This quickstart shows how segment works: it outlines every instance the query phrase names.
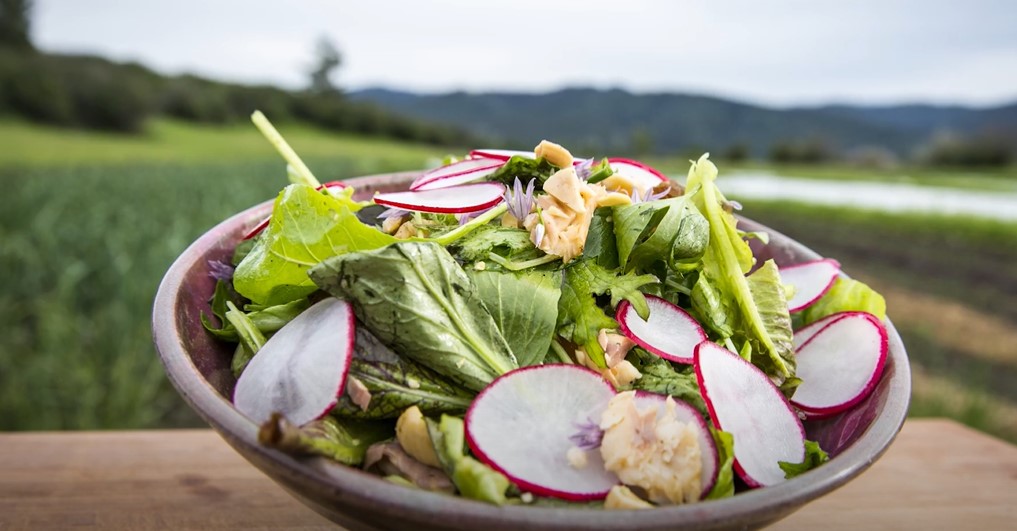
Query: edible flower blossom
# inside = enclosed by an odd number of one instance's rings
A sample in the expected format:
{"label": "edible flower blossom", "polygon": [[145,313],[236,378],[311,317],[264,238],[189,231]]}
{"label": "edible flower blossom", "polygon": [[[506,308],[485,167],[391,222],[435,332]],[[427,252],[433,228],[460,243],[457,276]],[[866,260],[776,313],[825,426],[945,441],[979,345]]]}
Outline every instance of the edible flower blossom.
{"label": "edible flower blossom", "polygon": [[234,269],[231,265],[219,260],[208,260],[209,272],[209,276],[220,281],[227,282],[231,280],[234,273]]}
{"label": "edible flower blossom", "polygon": [[529,214],[533,207],[533,197],[535,180],[531,179],[524,190],[520,179],[516,176],[512,189],[506,189],[505,198],[509,213],[518,220],[522,220]]}
{"label": "edible flower blossom", "polygon": [[541,219],[534,228],[533,238],[534,240],[534,245],[539,248],[544,238],[546,229]]}
{"label": "edible flower blossom", "polygon": [[403,217],[411,214],[411,212],[402,209],[394,208],[387,208],[376,217],[379,219],[386,219]]}
{"label": "edible flower blossom", "polygon": [[574,445],[582,450],[593,450],[600,447],[604,436],[604,431],[600,428],[599,424],[592,419],[588,417],[585,422],[578,422],[573,424],[577,431],[573,434],[569,436],[569,439]]}
{"label": "edible flower blossom", "polygon": [[670,187],[669,187],[658,193],[654,193],[652,189],[648,189],[641,194],[634,188],[630,195],[633,204],[658,200],[667,196],[670,191]]}
{"label": "edible flower blossom", "polygon": [[579,179],[584,182],[588,180],[591,175],[595,160],[594,158],[588,158],[590,159],[585,159],[575,165],[575,170]]}

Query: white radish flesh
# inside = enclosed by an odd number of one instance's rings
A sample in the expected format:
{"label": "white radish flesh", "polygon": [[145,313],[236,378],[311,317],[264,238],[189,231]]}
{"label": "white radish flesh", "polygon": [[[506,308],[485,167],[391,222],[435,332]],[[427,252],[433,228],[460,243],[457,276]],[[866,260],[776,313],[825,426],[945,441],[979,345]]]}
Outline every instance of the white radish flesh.
{"label": "white radish flesh", "polygon": [[313,305],[284,326],[257,352],[237,381],[233,401],[238,410],[256,423],[263,423],[275,412],[280,413],[293,424],[301,425],[323,416],[336,404],[343,389],[353,352],[354,336],[354,315],[348,302],[329,297]]}
{"label": "white radish flesh", "polygon": [[650,310],[649,319],[643,320],[628,301],[624,301],[617,307],[616,316],[622,333],[647,350],[663,358],[680,363],[691,364],[695,348],[699,343],[707,339],[707,335],[697,321],[682,309],[659,297],[647,294],[645,298]]}
{"label": "white radish flesh", "polygon": [[875,316],[861,312],[849,312],[825,325],[797,350],[796,359],[797,365],[796,374],[802,381],[792,398],[792,403],[804,412],[808,418],[821,418],[834,415],[856,405],[870,394],[881,376],[885,364],[888,348],[888,338],[885,328]]}
{"label": "white radish flesh", "polygon": [[442,213],[467,213],[485,210],[498,204],[503,200],[504,186],[499,183],[478,183],[443,189],[387,193],[377,194],[373,200],[378,204],[410,211]]}
{"label": "white radish flesh", "polygon": [[668,182],[667,177],[659,171],[649,166],[637,161],[621,158],[608,158],[609,164],[614,172],[629,178],[639,187],[644,190],[651,189],[662,183]]}
{"label": "white radish flesh", "polygon": [[484,179],[496,171],[501,166],[499,165],[482,168],[454,175],[442,177],[436,179],[425,181],[410,189],[414,191],[421,191],[448,188],[464,184],[480,181]]}
{"label": "white radish flesh", "polygon": [[734,439],[735,471],[751,487],[774,485],[785,481],[785,475],[778,462],[801,463],[805,458],[804,429],[798,417],[780,391],[762,371],[736,354],[707,340],[697,347],[695,355],[695,369],[700,387],[715,426],[724,431],[731,433]]}
{"label": "white radish flesh", "polygon": [[[698,438],[701,456],[701,479],[702,487],[701,498],[706,496],[713,488],[716,482],[719,469],[719,454],[714,440],[704,419],[697,410],[683,401],[675,400],[676,405],[675,416],[682,423],[691,423],[695,425],[699,434]],[[639,391],[636,395],[636,406],[642,410],[655,404],[658,409],[658,418],[667,413],[666,402],[667,395]]]}
{"label": "white radish flesh", "polygon": [[840,271],[840,266],[837,261],[830,259],[822,259],[779,268],[781,282],[795,287],[795,293],[788,303],[789,311],[793,313],[803,310],[821,298],[832,286]]}
{"label": "white radish flesh", "polygon": [[514,156],[520,156],[532,159],[536,157],[533,151],[506,150],[504,149],[474,149],[469,154],[470,159],[489,159],[494,160],[507,161]]}
{"label": "white radish flesh", "polygon": [[[415,190],[426,184],[442,179],[478,172],[483,172],[492,173],[503,164],[503,162],[489,159],[468,159],[434,169],[422,175],[413,181],[409,187],[410,190]],[[482,174],[476,178],[482,177],[487,174]]]}
{"label": "white radish flesh", "polygon": [[582,431],[581,426],[597,426],[610,399],[616,394],[613,387],[596,372],[574,365],[541,365],[521,368],[503,375],[493,382],[475,398],[465,417],[466,436],[470,449],[482,461],[503,473],[523,491],[575,501],[602,499],[619,480],[614,474],[606,471],[599,450],[586,451],[588,463],[582,468],[571,467],[566,455],[575,445],[572,439]]}

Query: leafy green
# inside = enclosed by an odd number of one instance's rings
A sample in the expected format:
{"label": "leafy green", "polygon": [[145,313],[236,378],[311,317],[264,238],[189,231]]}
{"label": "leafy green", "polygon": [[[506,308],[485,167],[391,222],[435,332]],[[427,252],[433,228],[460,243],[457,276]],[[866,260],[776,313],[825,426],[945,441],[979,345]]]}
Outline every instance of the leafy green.
{"label": "leafy green", "polygon": [[565,276],[558,305],[557,331],[560,336],[583,348],[587,355],[600,367],[605,367],[604,352],[596,339],[600,329],[617,329],[617,324],[613,318],[607,316],[597,303],[595,296],[610,293],[612,307],[616,305],[623,299],[628,300],[643,319],[648,316],[649,310],[644,297],[639,288],[659,281],[654,275],[617,274],[602,267],[589,260],[579,260],[565,270]]}
{"label": "leafy green", "polygon": [[349,378],[355,378],[370,391],[371,398],[366,410],[353,403],[345,393],[331,413],[336,416],[348,418],[396,418],[406,409],[416,404],[424,414],[461,413],[467,409],[474,395],[425,367],[395,354],[364,327],[359,325],[356,330],[354,357],[349,367]]}
{"label": "leafy green", "polygon": [[676,270],[695,268],[706,249],[710,238],[710,225],[690,199],[690,194],[675,198],[613,207],[613,213],[619,261],[624,270],[629,271],[634,269],[643,270],[655,261],[664,260],[669,268]]}
{"label": "leafy green", "polygon": [[586,179],[587,182],[591,184],[597,183],[602,181],[614,174],[614,170],[612,169],[608,158],[604,158],[599,162],[589,168],[589,175]]}
{"label": "leafy green", "polygon": [[[769,369],[768,373],[782,380],[794,375],[794,367],[787,362],[788,356],[786,350],[789,346],[782,343],[780,338],[771,337],[772,327],[778,324],[773,320],[767,320],[760,312],[759,302],[764,302],[772,311],[775,300],[755,301],[747,275],[754,262],[751,250],[737,230],[735,217],[724,208],[725,199],[716,186],[717,169],[705,155],[690,168],[686,186],[690,190],[700,189],[692,196],[697,207],[709,222],[710,230],[709,244],[703,258],[702,274],[725,302],[724,309],[729,311],[735,332],[753,344],[753,363]],[[756,293],[770,293],[763,286],[766,274],[757,280]],[[755,353],[764,354],[769,361],[759,360]],[[790,321],[788,320],[786,333],[790,335]],[[717,316],[712,310],[709,314],[712,320]]]}
{"label": "leafy green", "polygon": [[554,334],[557,317],[557,306],[561,291],[560,287],[562,276],[560,272],[540,272],[529,270],[520,273],[468,270],[468,274],[477,288],[478,295],[494,319],[499,330],[510,346],[520,366],[539,364],[547,352]]}
{"label": "leafy green", "polygon": [[734,308],[729,308],[721,293],[713,285],[705,275],[700,275],[693,286],[691,294],[692,309],[698,320],[705,328],[716,336],[722,338],[730,338],[734,333]]}
{"label": "leafy green", "polygon": [[788,479],[798,476],[821,465],[829,460],[829,455],[824,451],[820,447],[817,442],[806,440],[805,445],[806,455],[801,463],[792,463],[781,461],[778,463],[780,467],[785,473],[785,477]]}
{"label": "leafy green", "polygon": [[469,277],[443,246],[432,242],[401,242],[378,250],[349,253],[328,259],[311,269],[310,276],[318,286],[335,296],[352,302],[357,316],[383,343],[399,353],[473,390],[480,391],[496,377],[518,367],[516,359]]}
{"label": "leafy green", "polygon": [[834,313],[845,311],[863,311],[872,314],[881,320],[885,320],[886,308],[885,299],[877,292],[858,280],[838,277],[828,292],[816,302],[804,310],[801,315],[802,325],[809,324]]}
{"label": "leafy green", "polygon": [[[263,334],[271,334],[277,331],[311,305],[307,298],[302,298],[284,304],[265,307],[246,313],[246,318]],[[211,324],[203,314],[202,321],[206,328],[218,338],[229,341],[239,341],[237,330],[228,320],[222,328],[216,329],[210,328]]]}
{"label": "leafy green", "polygon": [[464,424],[461,418],[446,415],[442,415],[439,423],[429,418],[425,419],[431,441],[442,467],[452,480],[461,495],[465,497],[499,505],[506,503],[507,499],[505,494],[511,484],[505,476],[474,459],[466,455]]}
{"label": "leafy green", "polygon": [[[764,264],[746,278],[756,307],[757,314],[771,343],[770,358],[753,360],[757,365],[763,366],[768,374],[776,374],[782,364],[793,372],[796,366],[794,350],[792,325],[783,285],[780,280],[778,269],[773,260],[767,260]],[[766,367],[770,361],[774,362],[772,366]]]}
{"label": "leafy green", "polygon": [[379,248],[399,240],[374,228],[360,222],[355,214],[360,205],[351,199],[352,188],[344,195],[337,197],[329,193],[322,193],[307,185],[291,184],[280,193],[274,205],[272,220],[251,251],[238,265],[234,275],[234,286],[238,292],[258,304],[271,305],[281,304],[305,297],[317,289],[306,273],[309,269],[328,258],[350,252]]}
{"label": "leafy green", "polygon": [[715,429],[711,427],[710,430],[717,447],[719,466],[717,479],[714,486],[704,499],[718,499],[733,496],[735,492],[733,467],[734,453],[734,438],[730,433]]}
{"label": "leafy green", "polygon": [[631,383],[631,388],[671,396],[696,408],[705,418],[709,415],[695,375],[692,371],[678,372],[671,363],[666,360],[637,347],[629,355],[626,359],[635,366],[642,376]]}
{"label": "leafy green", "polygon": [[598,265],[607,269],[615,269],[619,267],[618,252],[615,235],[612,208],[603,207],[596,209],[592,217],[584,247],[583,257],[593,261]]}
{"label": "leafy green", "polygon": [[232,302],[227,301],[226,319],[235,330],[242,348],[234,354],[240,353],[240,357],[235,356],[230,364],[235,376],[239,376],[250,361],[264,345],[266,341],[265,337],[243,312],[238,309]]}
{"label": "leafy green", "polygon": [[533,179],[537,179],[538,189],[542,189],[542,184],[554,173],[560,169],[542,157],[536,159],[524,156],[514,155],[507,162],[487,178],[490,181],[500,182],[507,185],[512,185],[517,177],[524,184]]}
{"label": "leafy green", "polygon": [[472,233],[452,245],[457,251],[457,255],[465,261],[470,262],[487,259],[490,253],[495,252],[503,256],[515,256],[527,251],[534,251],[535,247],[531,241],[529,232],[522,229],[492,225],[485,225],[478,228]]}
{"label": "leafy green", "polygon": [[260,428],[258,438],[262,445],[295,455],[320,455],[351,466],[358,466],[363,460],[367,449],[374,443],[394,437],[394,424],[390,422],[347,420],[339,420],[330,416],[296,427],[278,413],[274,413]]}

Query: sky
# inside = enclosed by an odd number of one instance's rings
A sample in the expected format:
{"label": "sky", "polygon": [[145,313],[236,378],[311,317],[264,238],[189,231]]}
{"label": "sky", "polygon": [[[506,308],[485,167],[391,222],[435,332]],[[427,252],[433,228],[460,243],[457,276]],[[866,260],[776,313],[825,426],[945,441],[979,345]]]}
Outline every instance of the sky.
{"label": "sky", "polygon": [[689,92],[726,97],[777,107],[831,103],[888,104],[913,102],[985,106],[1017,101],[1017,0],[841,0],[730,0],[500,1],[438,0],[427,1],[251,0],[36,0],[33,27],[35,44],[46,51],[99,54],[118,60],[136,60],[164,73],[192,73],[229,81],[274,84],[290,88],[306,87],[316,39],[325,35],[342,51],[345,61],[332,80],[347,90],[379,86],[420,92],[479,91],[541,92],[571,86],[626,89],[635,92]]}

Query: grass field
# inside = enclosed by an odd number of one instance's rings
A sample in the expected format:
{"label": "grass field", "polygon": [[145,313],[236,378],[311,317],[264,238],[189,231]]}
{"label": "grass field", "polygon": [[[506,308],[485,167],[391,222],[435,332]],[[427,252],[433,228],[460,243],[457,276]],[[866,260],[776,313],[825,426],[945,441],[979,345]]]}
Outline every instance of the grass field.
{"label": "grass field", "polygon": [[[155,122],[148,135],[138,138],[62,131],[0,121],[0,160],[0,268],[5,283],[0,291],[0,317],[7,331],[0,339],[0,429],[133,428],[200,425],[170,387],[154,354],[149,327],[151,304],[159,280],[173,259],[196,237],[227,215],[273,196],[285,184],[284,165],[252,127],[197,128],[172,122]],[[906,339],[915,374],[913,414],[949,416],[1017,442],[1017,318],[1017,226],[985,221],[910,215],[905,216],[759,202],[746,204],[744,213],[840,260],[848,272],[887,294],[890,315]],[[302,127],[280,128],[322,180],[421,167],[445,153],[443,149],[332,135]]]}

